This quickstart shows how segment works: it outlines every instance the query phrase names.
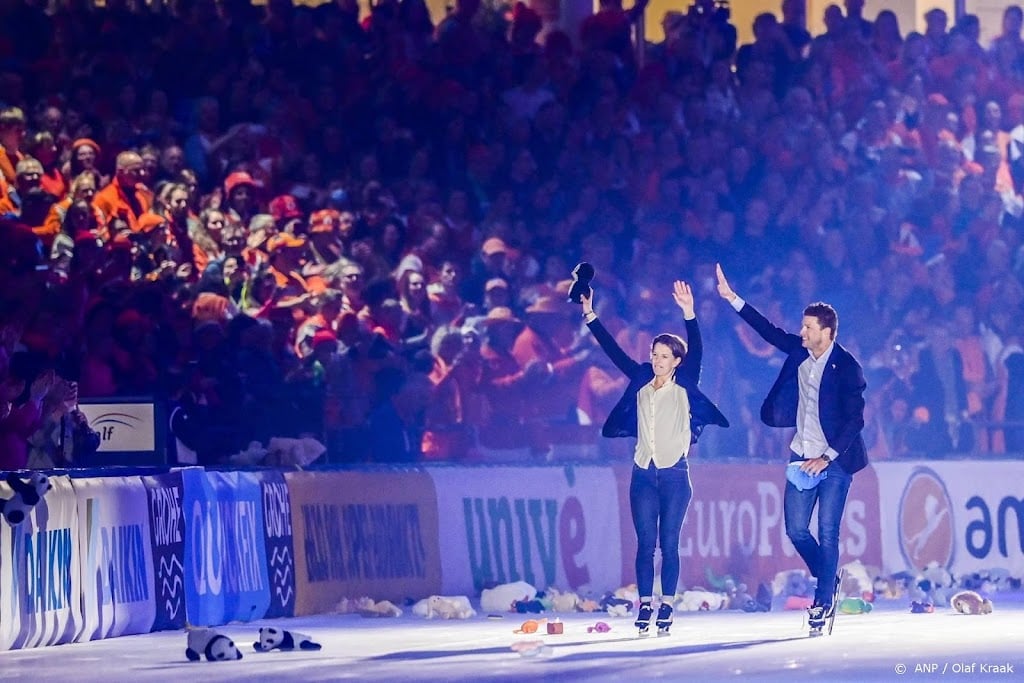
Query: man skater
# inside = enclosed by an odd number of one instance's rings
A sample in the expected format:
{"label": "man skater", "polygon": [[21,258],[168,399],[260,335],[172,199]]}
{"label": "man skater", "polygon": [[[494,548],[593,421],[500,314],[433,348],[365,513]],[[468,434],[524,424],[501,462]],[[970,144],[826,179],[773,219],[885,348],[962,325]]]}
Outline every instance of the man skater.
{"label": "man skater", "polygon": [[[864,393],[866,386],[861,366],[854,356],[835,341],[838,325],[838,314],[829,304],[811,303],[804,311],[799,335],[788,333],[777,327],[735,293],[718,264],[716,271],[718,292],[764,340],[788,355],[761,408],[761,420],[771,427],[796,427],[796,433],[790,445],[791,453],[784,498],[785,525],[788,536],[817,582],[813,604],[807,611],[811,635],[821,635],[823,624],[834,619],[841,520],[853,474],[867,466],[867,455],[861,432],[864,426]],[[818,507],[818,540],[809,531],[810,518],[816,503]]]}

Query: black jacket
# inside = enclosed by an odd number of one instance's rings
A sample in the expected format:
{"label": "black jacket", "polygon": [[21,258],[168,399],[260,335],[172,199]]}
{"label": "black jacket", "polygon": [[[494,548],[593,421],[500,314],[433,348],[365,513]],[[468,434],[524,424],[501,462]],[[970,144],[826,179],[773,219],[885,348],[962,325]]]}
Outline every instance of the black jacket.
{"label": "black jacket", "polygon": [[[823,372],[819,394],[819,419],[828,444],[839,453],[835,461],[851,475],[867,466],[867,455],[863,437],[865,400],[863,396],[866,386],[861,366],[854,356],[836,342],[827,366]],[[799,389],[798,369],[801,363],[808,358],[808,350],[802,346],[801,337],[778,328],[747,302],[738,313],[765,341],[786,353],[787,357],[761,408],[761,421],[771,427],[795,427],[798,413]]]}
{"label": "black jacket", "polygon": [[[655,378],[651,362],[639,363],[630,358],[621,348],[599,320],[595,318],[588,326],[603,350],[611,360],[630,380],[628,387],[609,415],[602,429],[602,435],[606,437],[638,437],[637,395],[641,388]],[[686,321],[688,347],[687,356],[677,369],[675,381],[687,390],[690,406],[691,443],[695,443],[706,424],[713,424],[728,428],[729,422],[716,406],[698,388],[703,348],[698,324],[696,319]]]}

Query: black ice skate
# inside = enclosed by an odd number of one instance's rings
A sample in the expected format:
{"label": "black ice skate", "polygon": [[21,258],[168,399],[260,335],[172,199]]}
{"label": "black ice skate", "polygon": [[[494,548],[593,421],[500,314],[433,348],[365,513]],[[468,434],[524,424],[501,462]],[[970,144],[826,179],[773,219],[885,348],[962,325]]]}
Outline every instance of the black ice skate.
{"label": "black ice skate", "polygon": [[812,605],[808,610],[808,616],[809,636],[813,637],[822,636],[826,625],[828,634],[831,635],[833,628],[836,613],[836,609],[839,601],[840,589],[844,572],[841,568],[837,573],[830,604],[824,606],[820,605]]}
{"label": "black ice skate", "polygon": [[654,614],[652,604],[648,602],[644,602],[640,605],[635,625],[639,630],[639,636],[645,636],[649,634],[649,630]]}
{"label": "black ice skate", "polygon": [[669,630],[673,622],[673,608],[671,604],[666,603],[662,603],[659,609],[656,621],[659,636],[669,635]]}

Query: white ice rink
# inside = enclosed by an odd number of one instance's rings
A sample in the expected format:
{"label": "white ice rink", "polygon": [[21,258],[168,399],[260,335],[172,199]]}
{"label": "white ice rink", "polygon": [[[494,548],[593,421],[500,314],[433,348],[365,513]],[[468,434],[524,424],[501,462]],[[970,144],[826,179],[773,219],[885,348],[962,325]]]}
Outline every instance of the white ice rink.
{"label": "white ice rink", "polygon": [[[183,632],[164,632],[46,648],[0,653],[0,681],[101,681],[107,683],[162,681],[378,681],[663,681],[772,680],[825,682],[838,681],[968,680],[1001,681],[1024,680],[1024,596],[1020,592],[995,594],[995,613],[982,616],[959,615],[940,605],[934,614],[910,614],[906,601],[881,602],[867,615],[838,615],[833,635],[809,640],[800,612],[745,613],[732,611],[678,614],[671,636],[638,638],[631,619],[610,617],[604,613],[557,615],[564,623],[564,635],[512,634],[524,620],[538,615],[507,614],[496,620],[482,615],[466,621],[426,620],[406,612],[401,618],[367,618],[349,614],[230,624],[218,629],[239,644],[245,659],[231,662],[188,662],[185,657],[186,637]],[[320,652],[255,652],[252,647],[259,626],[271,624],[303,632],[324,645]],[[545,654],[525,658],[509,648],[516,642],[543,640],[551,649]],[[586,629],[601,619],[613,628],[608,633],[588,633]]]}

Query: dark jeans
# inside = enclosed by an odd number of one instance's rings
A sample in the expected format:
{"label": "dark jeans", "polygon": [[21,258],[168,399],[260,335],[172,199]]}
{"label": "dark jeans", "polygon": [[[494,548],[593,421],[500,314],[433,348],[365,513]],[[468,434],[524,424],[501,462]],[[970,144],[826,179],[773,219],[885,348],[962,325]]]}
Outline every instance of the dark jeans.
{"label": "dark jeans", "polygon": [[[827,476],[814,488],[801,491],[787,480],[784,497],[785,524],[787,535],[806,564],[811,574],[818,578],[814,601],[816,605],[831,605],[839,559],[839,542],[841,521],[852,477],[835,462],[827,468]],[[816,540],[809,530],[811,516],[816,503],[818,507],[818,534]]]}
{"label": "dark jeans", "polygon": [[682,458],[674,467],[657,470],[652,461],[646,470],[634,464],[630,484],[630,502],[632,518],[637,538],[636,573],[639,596],[644,598],[653,596],[655,545],[660,546],[662,559],[661,574],[662,596],[675,597],[680,572],[679,539],[681,529],[692,495],[692,490],[686,458]]}

